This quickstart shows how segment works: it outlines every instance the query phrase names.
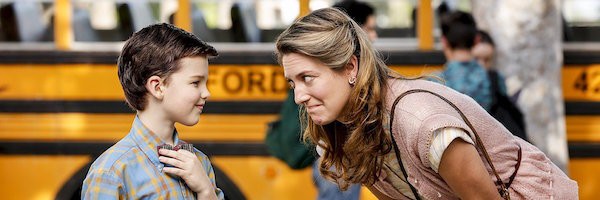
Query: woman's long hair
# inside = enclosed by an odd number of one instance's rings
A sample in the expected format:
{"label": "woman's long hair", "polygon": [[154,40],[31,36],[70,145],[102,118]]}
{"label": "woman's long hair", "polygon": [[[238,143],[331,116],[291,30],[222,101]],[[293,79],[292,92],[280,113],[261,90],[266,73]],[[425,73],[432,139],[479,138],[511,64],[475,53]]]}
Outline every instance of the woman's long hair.
{"label": "woman's long hair", "polygon": [[[316,124],[307,116],[305,107],[301,106],[302,123],[306,128],[303,135],[304,141],[313,142],[325,150],[320,162],[320,171],[323,176],[338,183],[342,189],[346,189],[350,183],[372,184],[378,176],[384,161],[383,156],[391,151],[391,140],[384,130],[384,122],[387,117],[385,109],[386,80],[390,77],[402,78],[401,76],[388,68],[381,59],[378,52],[374,49],[365,32],[343,12],[333,8],[324,8],[313,12],[297,20],[278,37],[276,44],[276,55],[280,64],[283,56],[290,53],[296,53],[315,58],[332,69],[340,71],[348,64],[353,56],[358,58],[358,67],[357,80],[351,91],[350,98],[345,106],[341,115],[342,121],[335,121],[330,124],[321,126]],[[337,170],[329,171],[332,166]]]}

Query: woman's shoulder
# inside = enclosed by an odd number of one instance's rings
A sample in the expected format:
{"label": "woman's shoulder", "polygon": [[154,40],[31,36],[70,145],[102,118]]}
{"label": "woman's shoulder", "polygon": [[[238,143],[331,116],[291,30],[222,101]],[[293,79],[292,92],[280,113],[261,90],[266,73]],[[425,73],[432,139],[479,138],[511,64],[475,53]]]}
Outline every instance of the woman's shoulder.
{"label": "woman's shoulder", "polygon": [[[401,95],[409,91],[419,91],[413,96],[423,96],[421,95],[430,96],[433,94],[437,94],[448,99],[461,98],[462,94],[457,92],[454,90],[437,82],[429,80],[421,79],[390,79],[388,82],[388,86],[389,88],[387,96],[388,100],[394,100]],[[437,100],[439,98],[423,98],[421,102],[425,102],[433,100]]]}
{"label": "woman's shoulder", "polygon": [[435,114],[447,112],[452,112],[453,108],[441,98],[434,96],[438,95],[461,107],[472,105],[479,105],[467,96],[441,84],[432,81],[419,79],[415,80],[397,79],[388,81],[390,89],[386,97],[386,107],[391,110],[394,102],[396,101],[399,96],[409,91],[419,91],[405,96],[397,105],[395,111],[402,110],[407,113],[411,113],[415,116],[426,117]]}
{"label": "woman's shoulder", "polygon": [[392,78],[388,79],[387,83],[391,90],[392,91],[397,93],[398,91],[403,92],[414,89],[420,89],[434,91],[444,90],[449,89],[449,88],[445,86],[441,83],[440,82],[431,80],[426,78],[412,79]]}

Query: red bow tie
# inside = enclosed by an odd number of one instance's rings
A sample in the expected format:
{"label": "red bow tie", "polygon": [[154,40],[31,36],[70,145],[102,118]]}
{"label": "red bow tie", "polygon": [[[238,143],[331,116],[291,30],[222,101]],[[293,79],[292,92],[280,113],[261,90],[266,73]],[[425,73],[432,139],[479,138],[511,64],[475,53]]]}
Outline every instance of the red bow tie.
{"label": "red bow tie", "polygon": [[181,149],[186,150],[193,153],[194,152],[193,148],[194,149],[193,145],[188,143],[184,143],[174,146],[164,143],[166,144],[164,144],[157,146],[157,151],[163,148],[166,149],[170,150],[177,151]]}

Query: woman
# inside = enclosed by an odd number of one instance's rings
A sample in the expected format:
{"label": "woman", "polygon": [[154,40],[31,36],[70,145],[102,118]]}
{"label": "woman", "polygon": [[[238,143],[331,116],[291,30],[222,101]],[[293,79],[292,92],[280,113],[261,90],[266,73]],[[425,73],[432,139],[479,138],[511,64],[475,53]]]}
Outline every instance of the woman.
{"label": "woman", "polygon": [[492,65],[493,65],[495,56],[495,44],[492,38],[487,32],[482,30],[477,30],[477,34],[479,37],[479,41],[472,49],[472,54],[477,60],[480,65],[484,67],[488,70],[494,69]]}
{"label": "woman", "polygon": [[[323,175],[343,188],[352,183],[365,184],[378,198],[407,199],[500,199],[502,194],[509,194],[511,198],[577,199],[577,184],[556,167],[543,153],[533,146],[513,136],[473,100],[444,86],[424,80],[406,79],[386,67],[360,27],[342,12],[331,8],[324,8],[299,19],[280,35],[276,43],[276,55],[295,94],[295,102],[300,105],[306,127],[303,138],[308,141],[316,141],[322,158],[319,169]],[[493,165],[489,165],[479,146],[485,147]],[[333,172],[326,170],[333,166],[338,170]],[[508,192],[498,190],[507,186]],[[467,117],[462,119],[461,112]]]}

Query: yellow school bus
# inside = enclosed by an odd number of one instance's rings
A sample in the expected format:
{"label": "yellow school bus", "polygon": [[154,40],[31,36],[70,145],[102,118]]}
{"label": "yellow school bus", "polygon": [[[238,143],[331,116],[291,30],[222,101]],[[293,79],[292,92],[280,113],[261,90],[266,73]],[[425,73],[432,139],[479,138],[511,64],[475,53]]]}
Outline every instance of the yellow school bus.
{"label": "yellow school bus", "polygon": [[[134,115],[124,102],[123,94],[116,75],[116,59],[119,51],[2,50],[0,54],[0,164],[2,181],[0,189],[7,199],[65,199],[78,198],[82,182],[91,163],[98,155],[128,133]],[[228,199],[312,199],[316,195],[309,169],[294,171],[268,154],[263,143],[267,123],[276,119],[279,108],[288,88],[283,76],[282,68],[277,65],[271,50],[273,44],[239,46],[234,49],[226,44],[214,44],[222,55],[210,61],[209,88],[212,94],[198,125],[192,127],[178,126],[182,138],[191,142],[209,156],[216,170],[218,184],[226,193]],[[600,177],[595,171],[600,165],[600,64],[597,58],[600,53],[592,51],[565,50],[565,65],[562,70],[562,83],[565,101],[567,132],[570,157],[570,176],[579,182],[581,199],[591,199],[596,195]],[[382,52],[391,68],[408,75],[417,75],[440,69],[444,61],[443,55],[438,51],[424,51],[387,49]],[[373,198],[364,190],[363,199]]]}
{"label": "yellow school bus", "polygon": [[[2,199],[79,199],[82,182],[93,160],[128,132],[135,113],[125,105],[123,93],[116,74],[116,60],[122,43],[72,43],[75,24],[83,16],[66,0],[40,0],[54,3],[56,11],[54,18],[54,41],[46,43],[0,43],[0,170]],[[192,127],[178,126],[182,138],[209,155],[215,169],[218,186],[224,190],[227,199],[314,199],[316,192],[312,182],[310,169],[292,170],[283,163],[269,155],[263,142],[268,122],[275,120],[288,88],[281,69],[273,57],[274,43],[237,44],[229,43],[215,43],[221,55],[210,61],[209,89],[212,95],[197,125]],[[570,158],[570,176],[579,182],[580,199],[593,199],[600,195],[600,175],[594,171],[600,168],[600,47],[593,48],[565,45],[562,75],[562,85],[565,103],[567,134]],[[434,46],[432,32],[414,40],[398,40],[380,42],[394,45],[377,46],[390,67],[406,75],[418,75],[440,69],[444,62],[442,52],[430,49]],[[179,0],[180,6],[174,20],[176,25],[190,30],[192,21],[183,15],[192,11],[187,0]],[[431,17],[419,20],[420,28],[432,27]],[[361,194],[361,199],[375,199],[364,188]],[[308,11],[308,0],[300,0],[300,10]],[[419,0],[420,5],[431,6],[428,0]],[[419,14],[425,15],[429,9],[420,8]]]}

